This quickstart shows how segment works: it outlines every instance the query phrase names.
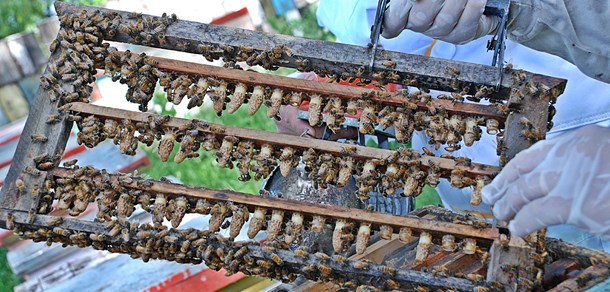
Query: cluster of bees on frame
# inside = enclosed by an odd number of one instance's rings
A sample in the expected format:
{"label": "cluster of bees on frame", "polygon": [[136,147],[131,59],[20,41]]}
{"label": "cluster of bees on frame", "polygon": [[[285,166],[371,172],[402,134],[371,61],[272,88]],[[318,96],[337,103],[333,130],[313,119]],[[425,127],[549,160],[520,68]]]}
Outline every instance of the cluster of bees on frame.
{"label": "cluster of bees on frame", "polygon": [[[111,37],[118,33],[123,33],[136,43],[147,45],[166,45],[164,31],[176,20],[175,16],[147,17],[135,13],[129,16],[130,21],[122,21],[121,15],[110,13],[102,14],[95,11],[88,13],[83,12],[78,16],[62,16],[62,29],[51,47],[52,51],[61,46],[65,48],[58,63],[49,65],[50,73],[42,77],[43,85],[55,96],[62,97],[66,102],[86,101],[91,90],[90,86],[81,86],[94,81],[95,68],[104,68],[106,74],[128,86],[127,100],[140,104],[140,110],[146,111],[158,80],[167,93],[168,100],[177,105],[187,96],[189,108],[202,105],[206,94],[210,97],[219,116],[228,104],[228,112],[233,113],[245,102],[249,103],[248,114],[254,114],[263,103],[267,105],[269,118],[276,116],[281,105],[298,105],[303,100],[311,100],[309,121],[311,125],[321,124],[321,111],[328,113],[327,123],[332,131],[339,130],[345,114],[354,114],[359,110],[363,111],[360,121],[360,132],[370,134],[378,124],[385,128],[395,126],[398,142],[408,142],[415,130],[425,129],[430,138],[429,143],[437,149],[445,143],[447,152],[459,149],[461,139],[468,147],[480,138],[481,126],[486,126],[489,134],[497,134],[501,139],[500,122],[494,119],[448,115],[443,107],[434,106],[430,103],[432,96],[424,90],[417,90],[410,93],[399,93],[408,99],[402,107],[385,107],[370,101],[371,96],[382,97],[390,95],[383,91],[373,91],[362,98],[345,101],[336,98],[305,94],[301,92],[285,92],[281,89],[259,86],[249,86],[242,83],[235,84],[221,79],[180,75],[155,68],[156,61],[141,54],[119,51],[102,42],[104,35]],[[214,48],[209,45],[199,44],[196,49],[210,60],[221,58],[226,60],[245,61],[250,65],[280,64],[283,55],[291,56],[290,50],[282,45],[255,55],[253,48],[243,47],[237,49],[233,47]],[[439,99],[463,101],[465,97],[457,93],[449,95],[439,95]],[[62,88],[59,78],[63,81],[74,83],[75,89],[70,94]],[[299,70],[304,71],[312,70],[307,60],[299,60]],[[491,91],[483,86],[473,98],[477,100]],[[395,68],[395,62],[389,60],[383,63],[387,68]],[[188,50],[190,44],[177,44],[178,49]],[[506,113],[508,109],[501,104],[497,104],[498,110]],[[418,103],[425,104],[426,111],[418,110]],[[381,83],[388,78],[379,75],[376,81]],[[355,78],[348,75],[335,78],[347,80]],[[316,72],[324,77],[328,72]],[[459,75],[459,71],[452,69],[453,74]]]}
{"label": "cluster of bees on frame", "polygon": [[[406,100],[402,107],[383,106],[370,100],[373,96],[379,98],[389,95],[384,91],[373,91],[360,99],[344,100],[337,98],[299,92],[286,92],[282,89],[233,83],[211,77],[198,77],[162,71],[155,67],[157,61],[142,54],[133,54],[128,51],[120,52],[101,41],[105,35],[111,37],[118,33],[124,34],[137,43],[159,45],[165,45],[164,31],[175,20],[175,16],[145,17],[140,14],[133,14],[129,17],[132,21],[123,21],[117,13],[82,12],[79,16],[62,15],[62,29],[52,48],[60,46],[65,48],[61,55],[70,57],[78,67],[88,68],[87,74],[67,73],[74,65],[67,61],[59,68],[54,64],[49,65],[50,73],[42,77],[45,88],[63,98],[65,102],[86,101],[91,88],[83,85],[94,80],[91,73],[98,67],[103,67],[107,75],[128,85],[127,100],[140,104],[140,110],[146,110],[158,80],[167,93],[168,100],[177,105],[186,97],[189,101],[188,107],[202,106],[206,93],[213,102],[215,111],[220,115],[228,107],[228,113],[234,113],[245,101],[249,104],[248,113],[253,114],[265,103],[268,107],[267,113],[270,118],[276,116],[281,105],[298,105],[303,100],[310,100],[309,123],[316,126],[322,122],[321,113],[326,111],[328,127],[334,131],[340,130],[345,114],[354,114],[362,110],[359,124],[361,133],[370,134],[379,125],[386,128],[394,126],[397,140],[404,143],[409,141],[414,131],[423,130],[428,134],[430,144],[437,150],[444,144],[444,149],[450,152],[460,149],[460,140],[469,147],[481,137],[481,126],[486,126],[487,133],[496,134],[498,141],[498,153],[502,153],[503,146],[501,125],[497,119],[473,116],[467,117],[455,114],[451,115],[441,106],[431,105],[432,96],[424,90],[406,91],[399,92]],[[199,44],[197,49],[212,60],[221,57],[226,59],[235,58],[239,61],[245,59],[251,65],[261,65],[247,53],[254,53],[253,48],[241,47],[237,49],[228,47],[218,50]],[[281,59],[283,55],[291,56],[290,49],[280,45],[264,53],[265,58],[270,58],[272,63]],[[73,81],[72,77],[83,79],[74,83],[76,92],[68,93],[56,79],[60,77],[66,81]],[[463,101],[464,97],[456,92],[449,95],[440,95],[437,99],[449,99],[455,101]],[[478,99],[490,91],[484,87],[474,97]],[[389,60],[383,64],[389,68],[394,68],[396,63]],[[498,110],[504,113],[509,111],[504,105],[498,104]],[[346,75],[338,78],[343,79],[354,78]],[[460,72],[453,68],[453,73],[457,76]],[[183,49],[187,50],[190,46],[180,45]],[[541,135],[532,134],[533,139]],[[86,92],[77,93],[80,88]],[[83,60],[77,60],[80,55]],[[312,69],[308,67],[299,70]]]}
{"label": "cluster of bees on frame", "polygon": [[[159,44],[167,27],[176,20],[175,15],[158,17],[143,17],[135,12],[127,18],[136,20],[127,24],[117,12],[102,12],[95,10],[88,12],[84,9],[79,15],[64,14],[60,18],[61,27],[57,37],[50,45],[51,53],[60,50],[58,57],[48,64],[47,72],[41,77],[41,83],[53,103],[58,99],[65,103],[78,101],[87,102],[92,91],[92,87],[87,85],[95,81],[96,68],[103,68],[110,53],[117,50],[108,43],[103,43],[104,38],[112,38],[118,33],[123,33],[143,44]],[[123,72],[125,76],[122,82],[127,83],[130,88],[130,94],[136,97],[149,96],[154,90],[154,83],[151,90],[147,85],[146,75],[141,74],[132,79],[128,72]],[[144,103],[140,100],[134,99],[133,102]],[[123,61],[131,64],[131,59]]]}
{"label": "cluster of bees on frame", "polygon": [[[111,138],[123,154],[134,155],[139,143],[150,146],[158,142],[157,151],[162,161],[168,161],[175,149],[174,163],[198,157],[200,149],[214,153],[219,166],[239,169],[241,181],[265,178],[277,167],[284,176],[301,161],[317,186],[344,186],[355,175],[359,198],[365,201],[372,190],[389,196],[402,187],[404,196],[417,196],[426,184],[436,186],[442,176],[448,178],[455,188],[474,187],[471,204],[481,204],[481,189],[491,178],[483,176],[473,176],[466,170],[471,164],[470,159],[446,154],[442,158],[454,159],[459,167],[447,173],[429,159],[424,167],[421,162],[434,153],[424,147],[424,156],[416,150],[400,149],[385,159],[358,159],[358,147],[346,145],[340,155],[314,150],[263,143],[225,134],[225,127],[196,120],[169,127],[174,120],[168,116],[149,115],[146,121],[109,118],[70,111],[70,102],[88,102],[96,68],[104,68],[107,76],[128,86],[127,100],[140,105],[139,109],[145,112],[158,82],[166,92],[169,102],[180,104],[186,97],[189,109],[203,105],[205,96],[210,97],[216,114],[233,113],[244,104],[248,104],[248,114],[254,115],[264,103],[267,107],[267,117],[277,117],[281,105],[298,105],[309,99],[309,122],[311,126],[321,125],[324,111],[329,129],[338,132],[347,114],[362,112],[359,119],[360,133],[371,134],[378,125],[384,128],[394,127],[398,142],[408,142],[415,131],[425,131],[432,147],[452,152],[459,149],[461,142],[470,147],[481,138],[482,128],[499,139],[498,154],[502,153],[503,124],[496,119],[453,114],[432,101],[436,99],[463,102],[466,95],[455,93],[433,97],[424,89],[399,91],[392,96],[404,98],[403,106],[388,106],[378,101],[393,95],[383,90],[376,90],[350,100],[259,85],[228,81],[219,78],[176,73],[158,69],[156,60],[145,55],[119,51],[103,41],[118,34],[129,38],[133,43],[164,47],[171,41],[173,49],[199,52],[209,60],[224,59],[225,67],[238,68],[237,61],[273,70],[287,63],[292,54],[288,47],[280,45],[265,52],[248,47],[215,46],[165,38],[164,32],[176,20],[176,16],[147,17],[134,13],[125,19],[115,12],[84,11],[77,15],[63,15],[60,19],[62,26],[58,38],[51,44],[51,51],[61,50],[40,81],[52,101],[61,100],[60,114],[49,116],[46,123],[57,123],[65,112],[79,127],[78,142],[91,148]],[[313,280],[335,281],[353,290],[361,284],[338,272],[345,271],[376,269],[382,272],[384,289],[398,289],[394,269],[364,261],[349,261],[339,254],[354,246],[357,254],[363,254],[373,231],[389,241],[396,232],[401,242],[411,242],[414,234],[419,237],[414,260],[418,263],[424,262],[433,250],[456,251],[479,255],[485,264],[488,254],[473,238],[457,239],[449,233],[435,238],[428,232],[365,222],[356,222],[324,216],[242,205],[225,200],[211,200],[149,191],[156,182],[124,174],[114,175],[89,167],[77,167],[74,160],[64,165],[74,172],[74,177],[47,176],[44,186],[32,193],[41,196],[38,214],[49,214],[54,202],[71,216],[81,215],[91,203],[98,203],[97,221],[106,222],[104,233],[77,232],[60,227],[63,219],[57,217],[46,227],[30,229],[24,226],[14,228],[20,236],[38,241],[57,242],[131,254],[133,258],[171,260],[187,263],[205,262],[212,269],[225,268],[229,274],[239,272],[290,281],[302,274]],[[301,244],[303,231],[321,232],[333,224],[332,247],[338,255],[330,256],[301,246],[290,252],[288,245]],[[299,71],[314,71],[321,76],[330,76],[330,82],[360,78],[365,69],[339,75],[314,68],[309,60],[299,58],[294,61]],[[177,229],[186,213],[210,214],[209,230]],[[247,235],[252,239],[262,230],[266,230],[268,243],[263,253],[253,253],[251,249],[262,249],[257,243],[233,242],[249,220]],[[381,87],[387,82],[400,83],[402,78],[393,70],[397,64],[388,59],[383,64],[389,69],[372,75]],[[49,170],[60,161],[61,155],[41,155],[34,159],[38,169]],[[152,214],[152,224],[141,224],[127,221],[137,206]],[[524,129],[521,134],[533,142],[545,134],[524,118],[520,121]],[[485,280],[482,276],[453,274],[434,270],[438,275],[463,277],[479,283]],[[522,88],[511,94],[539,90],[525,81]],[[479,99],[489,93],[490,89],[483,87],[472,98]],[[502,104],[494,104],[498,112],[508,115],[509,109]],[[45,143],[47,138],[41,135],[32,135],[32,142]],[[292,257],[300,259],[301,265],[288,265],[285,261]],[[229,239],[216,234],[222,229],[229,230]],[[362,79],[360,86],[372,80]],[[172,228],[164,225],[167,220]]]}
{"label": "cluster of bees on frame", "polygon": [[[336,97],[292,91],[260,85],[249,85],[239,82],[233,82],[213,77],[197,76],[164,71],[155,67],[156,61],[143,55],[136,55],[129,52],[121,52],[111,51],[105,61],[105,72],[115,80],[128,84],[127,100],[140,104],[140,109],[145,110],[152,97],[157,80],[166,92],[168,101],[178,105],[186,98],[188,109],[203,105],[206,95],[212,101],[215,112],[220,116],[225,109],[231,115],[245,103],[248,103],[248,114],[254,115],[264,103],[267,107],[267,117],[276,117],[281,105],[299,105],[302,101],[309,100],[309,124],[316,127],[322,123],[322,112],[327,114],[326,124],[333,131],[338,131],[345,120],[345,114],[353,116],[362,111],[359,121],[359,131],[364,134],[372,134],[379,124],[383,128],[395,127],[397,141],[407,143],[415,131],[425,130],[428,135],[430,144],[437,149],[446,144],[445,150],[452,152],[459,149],[462,139],[466,146],[471,146],[481,138],[481,126],[485,126],[488,134],[502,136],[501,123],[497,119],[451,114],[441,105],[434,105],[432,96],[428,92],[417,90],[410,92],[403,90],[393,95],[404,99],[403,106],[385,106],[371,98],[381,99],[392,96],[384,91],[371,90],[359,98],[347,100]],[[465,99],[460,95],[455,93],[450,96],[446,94],[436,97],[440,99],[454,100]],[[498,103],[498,112],[506,114],[509,109]]]}
{"label": "cluster of bees on frame", "polygon": [[[260,246],[259,242],[247,241],[234,242],[218,234],[191,228],[184,229],[160,228],[147,224],[131,223],[125,220],[116,220],[108,222],[96,232],[88,231],[70,230],[64,227],[73,220],[50,216],[46,226],[41,227],[16,223],[9,214],[8,223],[19,236],[36,242],[61,243],[65,246],[72,245],[82,247],[91,246],[96,249],[119,253],[129,254],[132,258],[140,258],[146,262],[152,259],[161,259],[194,264],[204,263],[211,269],[216,270],[225,269],[227,276],[239,272],[249,275],[266,277],[288,282],[294,281],[300,274],[311,280],[333,282],[346,289],[354,290],[358,289],[389,290],[401,288],[396,276],[396,270],[392,267],[376,264],[368,260],[351,260],[339,255],[330,256],[320,252],[310,254],[303,247],[293,251],[285,250],[276,242]],[[480,284],[477,291],[490,291],[481,276],[477,274],[462,275],[458,272],[457,277],[463,277]],[[430,291],[428,288],[421,286],[419,291]],[[370,287],[371,283],[376,283],[376,288]],[[377,276],[370,276],[373,272]]]}
{"label": "cluster of bees on frame", "polygon": [[[443,174],[439,165],[430,160],[426,166],[421,165],[425,158],[417,150],[402,148],[394,152],[384,159],[357,159],[358,147],[351,145],[344,146],[339,155],[319,150],[297,148],[288,146],[284,147],[267,143],[257,143],[251,140],[225,134],[225,127],[198,120],[192,120],[177,127],[167,124],[176,119],[165,116],[148,114],[145,122],[126,119],[120,120],[93,115],[87,115],[73,112],[72,118],[80,129],[76,141],[91,148],[107,139],[112,139],[123,154],[134,155],[139,143],[149,146],[158,141],[157,151],[161,161],[167,161],[177,147],[173,162],[180,163],[186,159],[198,157],[200,149],[214,153],[219,166],[225,168],[237,168],[240,173],[239,179],[243,181],[265,178],[277,167],[282,175],[287,176],[292,168],[302,161],[307,172],[317,186],[325,188],[329,185],[344,187],[352,177],[356,175],[357,194],[361,200],[367,201],[369,192],[376,191],[390,196],[403,187],[402,196],[418,196],[425,185],[436,186]],[[467,170],[471,165],[469,158],[444,155],[441,157],[455,160],[457,167],[444,176],[449,178],[453,186],[460,188],[474,186],[471,203],[477,205],[481,203],[481,189],[490,179],[485,176],[471,176]]]}
{"label": "cluster of bees on frame", "polygon": [[[84,247],[88,246],[113,252],[128,253],[135,258],[172,260],[184,263],[199,263],[203,261],[213,269],[225,268],[229,273],[244,272],[250,274],[292,281],[294,276],[282,277],[272,272],[285,268],[282,258],[274,252],[276,248],[294,257],[302,259],[307,262],[298,273],[307,275],[308,279],[329,281],[334,280],[333,265],[325,264],[331,259],[341,266],[362,270],[368,269],[371,263],[364,261],[348,261],[341,254],[354,246],[357,254],[363,254],[373,231],[378,232],[381,239],[390,240],[396,232],[400,241],[407,243],[418,240],[414,258],[415,263],[423,263],[431,253],[441,250],[452,252],[459,250],[466,254],[477,254],[485,264],[489,256],[486,248],[477,246],[477,240],[470,238],[457,239],[454,235],[446,234],[438,238],[427,232],[404,227],[398,228],[388,225],[373,226],[367,222],[333,218],[331,213],[326,216],[304,214],[299,212],[236,204],[228,200],[217,200],[151,191],[154,184],[169,182],[144,179],[128,174],[112,174],[89,166],[83,167],[74,166],[75,162],[68,162],[70,174],[58,176],[52,174],[47,177],[41,202],[46,205],[56,201],[59,209],[68,210],[71,216],[79,216],[93,201],[98,205],[97,221],[104,222],[105,232],[97,234],[90,234],[68,230],[59,226],[63,221],[63,217],[56,217],[45,227],[28,231],[15,229],[21,236],[39,241],[56,242]],[[321,252],[312,251],[308,246],[299,246],[302,242],[301,234],[306,231],[322,232],[333,223],[332,246],[337,254],[331,257]],[[266,230],[267,238],[263,259],[252,262],[243,256],[249,251],[244,246],[258,247],[258,242],[233,242],[240,233],[249,220],[247,235],[252,239],[262,230]],[[208,230],[177,229],[186,213],[210,214]],[[152,215],[152,223],[128,222],[137,205]],[[477,282],[485,280],[477,275],[450,274],[445,270],[439,269],[432,272],[441,276],[463,277]],[[391,278],[396,273],[393,268],[378,266],[379,270]],[[228,230],[229,238],[224,238],[216,233],[223,229]],[[389,288],[397,289],[396,281],[389,281]],[[317,259],[318,264],[310,264],[308,259]],[[51,210],[38,210],[44,214]],[[164,224],[164,220],[168,221],[171,227]],[[108,244],[111,240],[120,241]]]}

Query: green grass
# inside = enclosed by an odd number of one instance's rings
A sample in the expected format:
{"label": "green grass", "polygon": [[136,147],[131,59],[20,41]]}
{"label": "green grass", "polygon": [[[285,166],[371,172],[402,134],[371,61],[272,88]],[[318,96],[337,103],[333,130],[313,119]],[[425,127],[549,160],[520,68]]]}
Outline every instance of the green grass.
{"label": "green grass", "polygon": [[13,288],[18,285],[23,281],[15,275],[13,273],[8,264],[7,258],[6,258],[8,251],[5,247],[0,247],[0,292],[6,292],[13,291]]}

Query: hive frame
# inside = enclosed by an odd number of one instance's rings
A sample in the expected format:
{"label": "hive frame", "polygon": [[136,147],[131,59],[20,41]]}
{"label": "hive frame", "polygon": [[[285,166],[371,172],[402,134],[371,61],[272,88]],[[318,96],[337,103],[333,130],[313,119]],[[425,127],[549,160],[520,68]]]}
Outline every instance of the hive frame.
{"label": "hive frame", "polygon": [[[361,69],[370,60],[369,51],[362,47],[253,32],[180,20],[176,20],[164,31],[166,43],[160,44],[138,42],[120,31],[113,36],[105,36],[106,40],[137,44],[198,54],[202,53],[197,46],[184,44],[202,44],[239,49],[241,45],[251,47],[255,53],[265,52],[281,45],[290,48],[290,52],[282,52],[282,62],[271,66],[311,69],[327,75],[339,75],[345,71],[362,78],[379,79],[375,73],[387,71],[384,60],[391,59],[397,63],[392,69],[399,77],[395,82],[426,89],[453,91],[459,90],[464,94],[473,94],[497,84],[497,71],[494,67],[378,50],[373,72]],[[98,115],[103,117],[146,121],[148,114],[100,107],[78,102],[65,105],[62,99],[55,99],[41,86],[37,94],[0,196],[0,223],[6,226],[56,227],[88,233],[108,234],[103,224],[75,219],[65,219],[58,224],[53,216],[37,214],[42,195],[37,192],[43,188],[46,177],[73,177],[75,170],[57,167],[73,125],[69,115],[61,114],[66,111]],[[231,201],[246,205],[251,212],[258,206],[283,210],[288,214],[299,211],[309,217],[324,212],[331,218],[342,218],[360,222],[365,217],[375,231],[382,225],[390,225],[395,229],[410,228],[416,236],[421,232],[428,232],[434,235],[452,234],[459,238],[478,238],[481,245],[498,249],[499,229],[388,215],[365,211],[261,197],[253,197],[229,191],[220,191],[176,185],[166,182],[152,181],[144,188],[136,182],[121,182],[118,175],[113,175],[112,180],[127,188],[151,190],[198,199],[202,198],[219,201]],[[526,117],[536,129],[547,129],[549,105],[563,92],[566,80],[520,71],[506,70],[500,89],[488,94],[491,99],[503,101],[511,111],[508,116],[492,107],[446,100],[433,100],[432,105],[463,115],[476,115],[499,120],[505,129],[503,154],[509,159],[535,142],[523,136],[521,118]],[[254,85],[268,85],[311,93],[317,93],[349,100],[370,94],[370,90],[312,81],[290,79],[257,73],[223,69],[210,66],[153,57],[160,69],[181,73],[213,76]],[[373,276],[383,280],[394,279],[404,288],[421,285],[433,287],[453,287],[459,290],[471,290],[475,286],[472,282],[450,277],[438,277],[418,271],[399,270],[393,275],[381,272],[383,267],[366,272],[331,262],[333,270],[344,275],[355,274],[374,284]],[[343,148],[337,144],[290,136],[291,142],[282,134],[263,136],[260,132],[216,125],[224,134],[296,147],[319,149],[331,153],[340,153]],[[56,2],[56,9],[59,15],[78,15],[82,10],[106,12],[121,16],[128,23],[134,14]],[[431,163],[439,164],[445,174],[460,166],[450,159],[424,156],[420,159],[423,167]],[[301,258],[277,250],[283,261],[297,270],[316,260],[313,256]],[[392,153],[386,150],[356,147],[354,157],[384,159]],[[469,175],[494,175],[500,168],[486,165],[474,164],[465,168]],[[404,96],[381,97],[373,95],[371,101],[386,105],[401,106],[405,101]],[[251,256],[268,260],[269,256],[263,248],[248,244]],[[188,122],[173,117],[165,126],[179,128]],[[33,141],[32,135],[45,135],[48,141],[42,143]],[[46,117],[57,114],[60,120],[56,123],[46,123]],[[49,62],[58,60],[62,50],[54,50]],[[42,168],[33,158],[41,158],[50,164]],[[224,244],[220,239],[210,236],[211,245]],[[521,252],[531,247],[514,243]],[[64,89],[69,93],[73,86],[64,83]],[[532,83],[536,85],[537,91],[525,88]],[[500,276],[490,275],[501,282],[508,281]],[[419,109],[423,109],[428,105],[417,102]],[[30,170],[40,168],[35,175]]]}

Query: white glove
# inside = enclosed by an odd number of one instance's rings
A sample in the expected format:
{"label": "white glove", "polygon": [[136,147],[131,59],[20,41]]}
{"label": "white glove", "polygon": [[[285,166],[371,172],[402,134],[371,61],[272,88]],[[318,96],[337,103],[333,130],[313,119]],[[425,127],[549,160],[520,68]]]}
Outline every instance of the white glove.
{"label": "white glove", "polygon": [[497,177],[487,186],[482,191],[483,200],[489,204],[494,204],[493,213],[499,220],[510,220],[509,229],[518,236],[524,236],[544,227],[562,224],[569,224],[606,238],[610,238],[610,129],[597,126],[587,126],[550,140],[541,141],[519,154],[507,164]]}
{"label": "white glove", "polygon": [[399,35],[405,29],[407,29],[422,33],[430,37],[456,44],[463,44],[493,32],[496,30],[500,22],[500,18],[496,16],[487,16],[483,14],[487,0],[391,0],[388,8],[385,13],[383,27],[382,36],[386,38],[393,38]]}

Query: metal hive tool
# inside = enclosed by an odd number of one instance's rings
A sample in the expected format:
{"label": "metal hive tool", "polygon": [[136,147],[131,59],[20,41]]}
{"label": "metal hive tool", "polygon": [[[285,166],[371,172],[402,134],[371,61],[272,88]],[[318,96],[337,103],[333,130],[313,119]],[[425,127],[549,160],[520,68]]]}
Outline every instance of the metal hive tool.
{"label": "metal hive tool", "polygon": [[[24,238],[126,253],[143,260],[163,259],[186,263],[204,263],[211,268],[290,281],[300,278],[333,283],[348,289],[371,286],[381,289],[451,289],[460,291],[573,287],[584,289],[608,278],[608,255],[547,240],[543,231],[524,240],[510,237],[505,231],[469,217],[439,211],[399,216],[357,209],[189,186],[137,177],[131,174],[108,173],[93,166],[59,165],[70,129],[76,122],[79,142],[90,148],[110,138],[125,155],[132,155],[139,146],[158,144],[158,153],[164,162],[176,150],[175,162],[196,158],[201,150],[214,152],[220,167],[238,167],[241,180],[265,178],[277,167],[284,176],[301,161],[318,186],[344,186],[349,178],[356,177],[357,196],[363,200],[371,190],[390,193],[402,187],[404,196],[417,196],[424,185],[436,185],[439,179],[449,179],[454,187],[473,187],[472,204],[480,204],[480,190],[502,168],[472,162],[466,157],[436,156],[410,149],[385,150],[213,124],[203,121],[161,116],[145,112],[158,81],[172,103],[188,102],[188,108],[200,107],[209,97],[217,114],[231,114],[245,102],[251,115],[266,105],[269,118],[276,116],[281,105],[297,105],[310,100],[309,123],[319,125],[323,111],[330,127],[338,127],[346,115],[362,109],[359,121],[360,133],[370,133],[377,125],[396,128],[396,140],[407,143],[415,130],[427,131],[432,147],[456,148],[462,140],[467,147],[479,139],[483,128],[498,139],[498,153],[504,162],[542,138],[551,124],[553,105],[565,86],[565,80],[507,68],[497,91],[497,70],[493,67],[378,50],[372,72],[365,67],[370,58],[366,48],[242,30],[179,20],[174,16],[159,17],[56,2],[56,7],[62,24],[36,98],[0,197],[0,222]],[[96,69],[128,86],[127,100],[140,105],[141,113],[88,104]],[[240,61],[270,69],[289,67],[340,80],[377,84],[396,83],[418,88],[396,92],[313,81],[293,79],[238,69]],[[106,40],[204,55],[208,60],[224,59],[225,68],[117,51]],[[334,256],[297,247],[304,232],[323,232],[329,228]],[[178,229],[185,213],[210,214],[209,230]],[[392,252],[379,247],[385,244],[402,256],[401,263],[370,260],[374,249],[385,256]],[[267,243],[234,241],[248,220],[247,234],[251,238],[266,230]],[[153,222],[143,224],[128,220],[136,205],[151,213]],[[75,218],[93,204],[99,209],[95,222]],[[68,210],[69,218],[47,215],[55,208]],[[229,229],[229,239],[217,234],[220,229]],[[575,269],[580,275],[571,279],[566,275]],[[445,92],[433,99],[429,90]],[[488,104],[463,101],[488,99]],[[569,272],[561,260],[571,263]],[[161,224],[166,219],[171,226]]]}

